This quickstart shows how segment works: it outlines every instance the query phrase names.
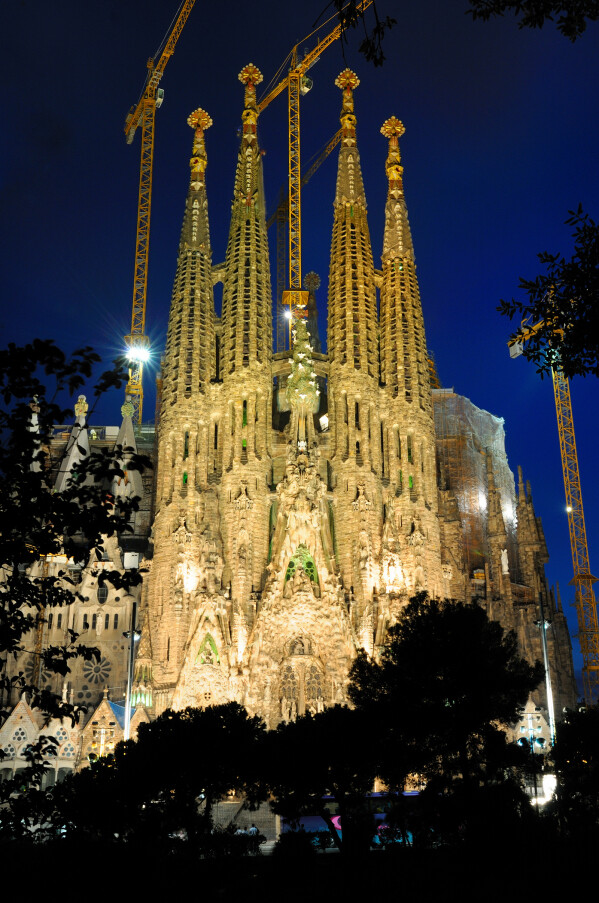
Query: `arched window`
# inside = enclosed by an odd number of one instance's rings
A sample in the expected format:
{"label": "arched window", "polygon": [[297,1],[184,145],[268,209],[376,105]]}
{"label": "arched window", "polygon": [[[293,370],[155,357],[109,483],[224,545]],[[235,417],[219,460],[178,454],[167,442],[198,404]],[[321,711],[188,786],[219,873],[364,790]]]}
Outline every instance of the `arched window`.
{"label": "arched window", "polygon": [[281,697],[284,699],[297,701],[298,695],[298,685],[297,676],[292,666],[287,664],[282,674],[281,681]]}

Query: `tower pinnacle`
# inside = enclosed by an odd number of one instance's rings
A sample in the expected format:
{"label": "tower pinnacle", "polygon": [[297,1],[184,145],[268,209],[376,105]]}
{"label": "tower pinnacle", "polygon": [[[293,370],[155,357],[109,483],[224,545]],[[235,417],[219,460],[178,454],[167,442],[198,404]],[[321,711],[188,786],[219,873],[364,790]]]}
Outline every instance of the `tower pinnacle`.
{"label": "tower pinnacle", "polygon": [[402,184],[403,168],[400,164],[400,155],[398,139],[406,132],[402,122],[393,116],[384,122],[380,130],[382,135],[389,139],[389,147],[388,156],[386,162],[386,172],[389,183],[389,190],[392,192],[401,190]]}
{"label": "tower pinnacle", "polygon": [[245,85],[244,107],[244,111],[242,115],[244,140],[251,137],[255,140],[258,115],[256,99],[256,86],[263,81],[263,76],[259,69],[253,64],[249,62],[241,71],[238,77],[240,82]]}
{"label": "tower pinnacle", "polygon": [[190,161],[190,165],[192,173],[191,189],[197,191],[204,186],[204,174],[207,164],[207,156],[205,148],[204,133],[213,123],[211,118],[207,112],[200,108],[198,108],[191,113],[187,121],[189,126],[195,129],[193,151],[193,155]]}
{"label": "tower pinnacle", "polygon": [[343,93],[343,104],[340,119],[342,127],[342,145],[347,146],[355,145],[356,141],[356,118],[354,114],[354,109],[353,92],[360,83],[358,76],[351,69],[347,68],[339,74],[334,84],[341,89]]}

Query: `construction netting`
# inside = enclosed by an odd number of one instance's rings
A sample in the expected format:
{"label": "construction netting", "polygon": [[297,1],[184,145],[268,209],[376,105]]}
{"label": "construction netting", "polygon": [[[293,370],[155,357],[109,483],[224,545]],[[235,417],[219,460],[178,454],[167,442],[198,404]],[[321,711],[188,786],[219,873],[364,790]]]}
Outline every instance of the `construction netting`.
{"label": "construction netting", "polygon": [[495,487],[500,493],[502,514],[507,535],[507,547],[510,572],[514,577],[518,571],[516,536],[516,501],[514,477],[509,467],[505,450],[504,420],[476,407],[468,398],[456,394],[450,389],[436,389],[432,392],[435,419],[438,483],[441,490],[447,490],[456,498],[462,524],[465,563],[471,578],[482,569],[489,558],[488,529],[488,515],[490,470]]}

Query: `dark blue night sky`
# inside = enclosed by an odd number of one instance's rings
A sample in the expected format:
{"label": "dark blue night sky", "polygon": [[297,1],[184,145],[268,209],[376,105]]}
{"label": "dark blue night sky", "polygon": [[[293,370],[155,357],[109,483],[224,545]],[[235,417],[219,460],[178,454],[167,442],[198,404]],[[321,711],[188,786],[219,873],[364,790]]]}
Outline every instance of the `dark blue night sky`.
{"label": "dark blue night sky", "polygon": [[[441,382],[504,419],[511,469],[521,464],[532,485],[537,513],[542,516],[550,553],[549,579],[560,583],[567,613],[575,631],[570,553],[552,388],[522,359],[510,361],[505,343],[510,327],[495,310],[499,299],[517,294],[519,276],[533,277],[538,273],[537,251],[570,251],[571,239],[562,221],[580,201],[595,219],[599,216],[597,87],[599,83],[598,24],[573,46],[550,25],[541,31],[519,31],[513,18],[476,24],[465,14],[466,0],[378,0],[379,11],[399,20],[386,42],[387,63],[377,70],[357,55],[357,37],[352,34],[343,59],[339,42],[330,47],[310,73],[315,86],[302,102],[302,152],[307,161],[337,129],[341,95],[333,80],[347,63],[361,76],[355,102],[375,264],[380,260],[386,181],[384,171],[386,144],[378,129],[392,113],[404,121],[407,133],[401,142],[407,200],[414,239],[428,344],[435,355]],[[177,9],[177,0],[14,1],[3,9],[4,48],[0,58],[2,95],[0,149],[2,343],[50,336],[67,349],[90,343],[108,360],[120,351],[130,324],[140,136],[128,147],[122,131],[126,113],[142,91],[147,58],[155,52]],[[185,122],[191,110],[202,105],[215,121],[206,138],[208,157],[207,181],[215,264],[224,258],[243,95],[236,74],[250,60],[260,68],[267,84],[293,45],[310,32],[324,4],[319,0],[294,4],[197,1],[161,84],[166,96],[157,118],[147,329],[158,359],[164,342],[193,134]],[[303,270],[321,274],[320,327],[324,338],[326,288],[336,162],[334,153],[315,175],[303,194]],[[599,572],[599,495],[593,457],[597,442],[597,380],[577,380],[571,386],[592,568]],[[272,209],[286,175],[286,102],[284,94],[260,118],[268,206]],[[122,399],[117,393],[101,402],[97,421],[117,423]],[[145,414],[153,412],[152,373],[148,373]]]}

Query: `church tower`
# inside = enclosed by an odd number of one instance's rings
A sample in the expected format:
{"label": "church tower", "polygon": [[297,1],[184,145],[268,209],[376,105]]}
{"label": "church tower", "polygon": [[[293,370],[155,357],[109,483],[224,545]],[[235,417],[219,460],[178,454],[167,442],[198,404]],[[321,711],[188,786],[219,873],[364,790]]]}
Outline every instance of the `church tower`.
{"label": "church tower", "polygon": [[[516,624],[515,603],[544,591],[542,530],[522,489],[515,535],[513,478],[506,463],[501,422],[445,389],[431,392],[424,324],[405,198],[399,144],[404,125],[393,116],[380,129],[388,143],[385,168],[387,184],[381,272],[375,272],[357,138],[354,93],[360,80],[347,68],[335,80],[342,93],[341,138],[334,202],[329,281],[327,354],[322,354],[317,329],[317,275],[306,273],[307,317],[293,319],[291,353],[273,356],[270,275],[256,91],[263,75],[250,63],[239,74],[245,94],[226,257],[221,321],[216,318],[205,180],[207,113],[198,109],[190,116],[194,145],[169,322],[159,431],[154,550],[145,591],[142,635],[136,669],[135,698],[152,699],[154,711],[238,700],[270,726],[345,701],[349,669],[360,648],[376,657],[405,602],[417,592],[478,601],[495,617],[516,630],[530,657],[537,648],[528,614]],[[526,588],[513,583],[519,566]]]}
{"label": "church tower", "polygon": [[410,595],[425,588],[433,597],[448,594],[442,581],[435,456],[435,433],[423,316],[416,271],[415,258],[403,187],[403,167],[400,162],[399,139],[405,132],[403,124],[392,116],[382,125],[381,132],[389,141],[385,168],[388,181],[382,259],[382,278],[380,294],[380,346],[381,378],[386,404],[387,419],[383,427],[383,450],[390,490],[386,514],[389,536],[392,532],[399,538],[403,585]]}
{"label": "church tower", "polygon": [[380,557],[380,537],[377,520],[382,506],[382,485],[385,475],[380,439],[379,399],[378,332],[375,276],[367,213],[367,207],[357,143],[353,93],[360,83],[354,72],[346,68],[334,83],[342,90],[342,108],[340,117],[342,134],[338,165],[329,276],[328,331],[329,370],[329,409],[331,416],[333,445],[330,451],[333,476],[335,527],[340,572],[344,584],[356,604],[353,621],[367,648],[372,651],[372,611],[370,607],[373,591],[380,583],[377,563]]}

